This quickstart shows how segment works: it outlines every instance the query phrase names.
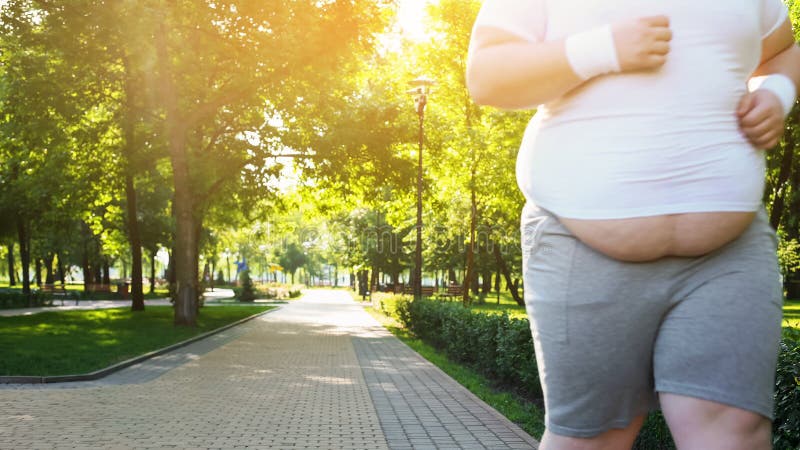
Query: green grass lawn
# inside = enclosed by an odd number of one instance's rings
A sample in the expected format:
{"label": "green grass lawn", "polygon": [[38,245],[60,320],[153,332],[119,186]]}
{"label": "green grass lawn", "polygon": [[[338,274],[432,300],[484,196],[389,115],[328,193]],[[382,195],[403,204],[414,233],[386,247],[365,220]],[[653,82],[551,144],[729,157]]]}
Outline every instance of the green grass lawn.
{"label": "green grass lawn", "polygon": [[786,300],[783,308],[784,314],[784,318],[783,325],[789,327],[800,329],[800,300]]}
{"label": "green grass lawn", "polygon": [[231,306],[204,307],[200,312],[197,328],[173,327],[173,309],[169,306],[148,306],[144,313],[133,313],[127,308],[121,308],[85,311],[54,311],[25,316],[0,317],[0,376],[48,376],[87,373],[178,342],[272,308],[268,306]]}

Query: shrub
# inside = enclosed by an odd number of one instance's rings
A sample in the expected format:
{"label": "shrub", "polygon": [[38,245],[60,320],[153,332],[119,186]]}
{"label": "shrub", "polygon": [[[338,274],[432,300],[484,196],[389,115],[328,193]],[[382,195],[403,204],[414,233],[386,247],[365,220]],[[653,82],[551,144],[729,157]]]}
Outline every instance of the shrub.
{"label": "shrub", "polygon": [[529,322],[525,319],[509,319],[497,339],[497,362],[498,378],[503,384],[516,386],[521,392],[532,398],[542,398],[542,393]]}
{"label": "shrub", "polygon": [[256,298],[257,294],[248,270],[245,270],[240,273],[239,279],[241,287],[233,289],[235,296],[239,301],[244,302],[253,302]]}
{"label": "shrub", "polygon": [[773,423],[773,443],[776,450],[787,450],[800,448],[800,342],[785,337],[781,344],[776,381],[775,404],[775,419]]}
{"label": "shrub", "polygon": [[53,299],[52,295],[47,294],[37,290],[32,289],[29,296],[24,295],[20,290],[4,290],[0,291],[0,309],[25,308],[32,306],[37,307],[51,304]]}
{"label": "shrub", "polygon": [[405,326],[421,339],[442,350],[452,359],[467,364],[500,384],[509,385],[534,398],[541,397],[541,391],[532,340],[527,319],[511,319],[505,314],[477,314],[455,302],[441,302],[426,300],[409,301],[405,300],[399,303],[397,309],[397,317]]}
{"label": "shrub", "polygon": [[633,450],[672,450],[676,448],[668,427],[663,415],[659,412],[654,412],[648,415],[634,444]]}

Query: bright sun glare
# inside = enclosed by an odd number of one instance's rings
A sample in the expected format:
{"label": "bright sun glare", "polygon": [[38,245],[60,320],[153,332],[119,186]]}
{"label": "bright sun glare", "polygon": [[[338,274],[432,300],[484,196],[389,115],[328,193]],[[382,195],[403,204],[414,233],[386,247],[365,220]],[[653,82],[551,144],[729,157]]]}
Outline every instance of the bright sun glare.
{"label": "bright sun glare", "polygon": [[415,40],[422,40],[426,38],[426,32],[423,19],[425,15],[425,7],[431,0],[399,0],[398,20],[404,34],[408,37]]}

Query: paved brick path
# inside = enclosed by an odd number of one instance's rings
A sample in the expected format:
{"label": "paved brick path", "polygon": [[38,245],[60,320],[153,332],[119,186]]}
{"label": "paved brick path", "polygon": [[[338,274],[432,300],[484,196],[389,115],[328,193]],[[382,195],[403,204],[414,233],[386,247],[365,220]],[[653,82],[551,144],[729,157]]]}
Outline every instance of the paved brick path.
{"label": "paved brick path", "polygon": [[311,291],[307,296],[262,317],[199,342],[93,382],[37,386],[0,386],[0,449],[55,448],[222,448],[419,449],[537,448],[534,440],[389,334],[342,291]]}

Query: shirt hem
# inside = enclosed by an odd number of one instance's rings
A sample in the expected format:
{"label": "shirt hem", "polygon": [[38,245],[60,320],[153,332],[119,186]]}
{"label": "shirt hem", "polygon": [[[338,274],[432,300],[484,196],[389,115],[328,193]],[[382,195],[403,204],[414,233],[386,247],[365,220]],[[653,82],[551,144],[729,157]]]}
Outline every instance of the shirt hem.
{"label": "shirt hem", "polygon": [[761,202],[755,203],[693,203],[670,205],[661,205],[644,208],[602,209],[590,209],[586,208],[578,209],[561,208],[541,201],[531,200],[532,203],[549,211],[559,217],[574,219],[620,219],[646,217],[674,214],[724,212],[757,212],[761,207]]}

